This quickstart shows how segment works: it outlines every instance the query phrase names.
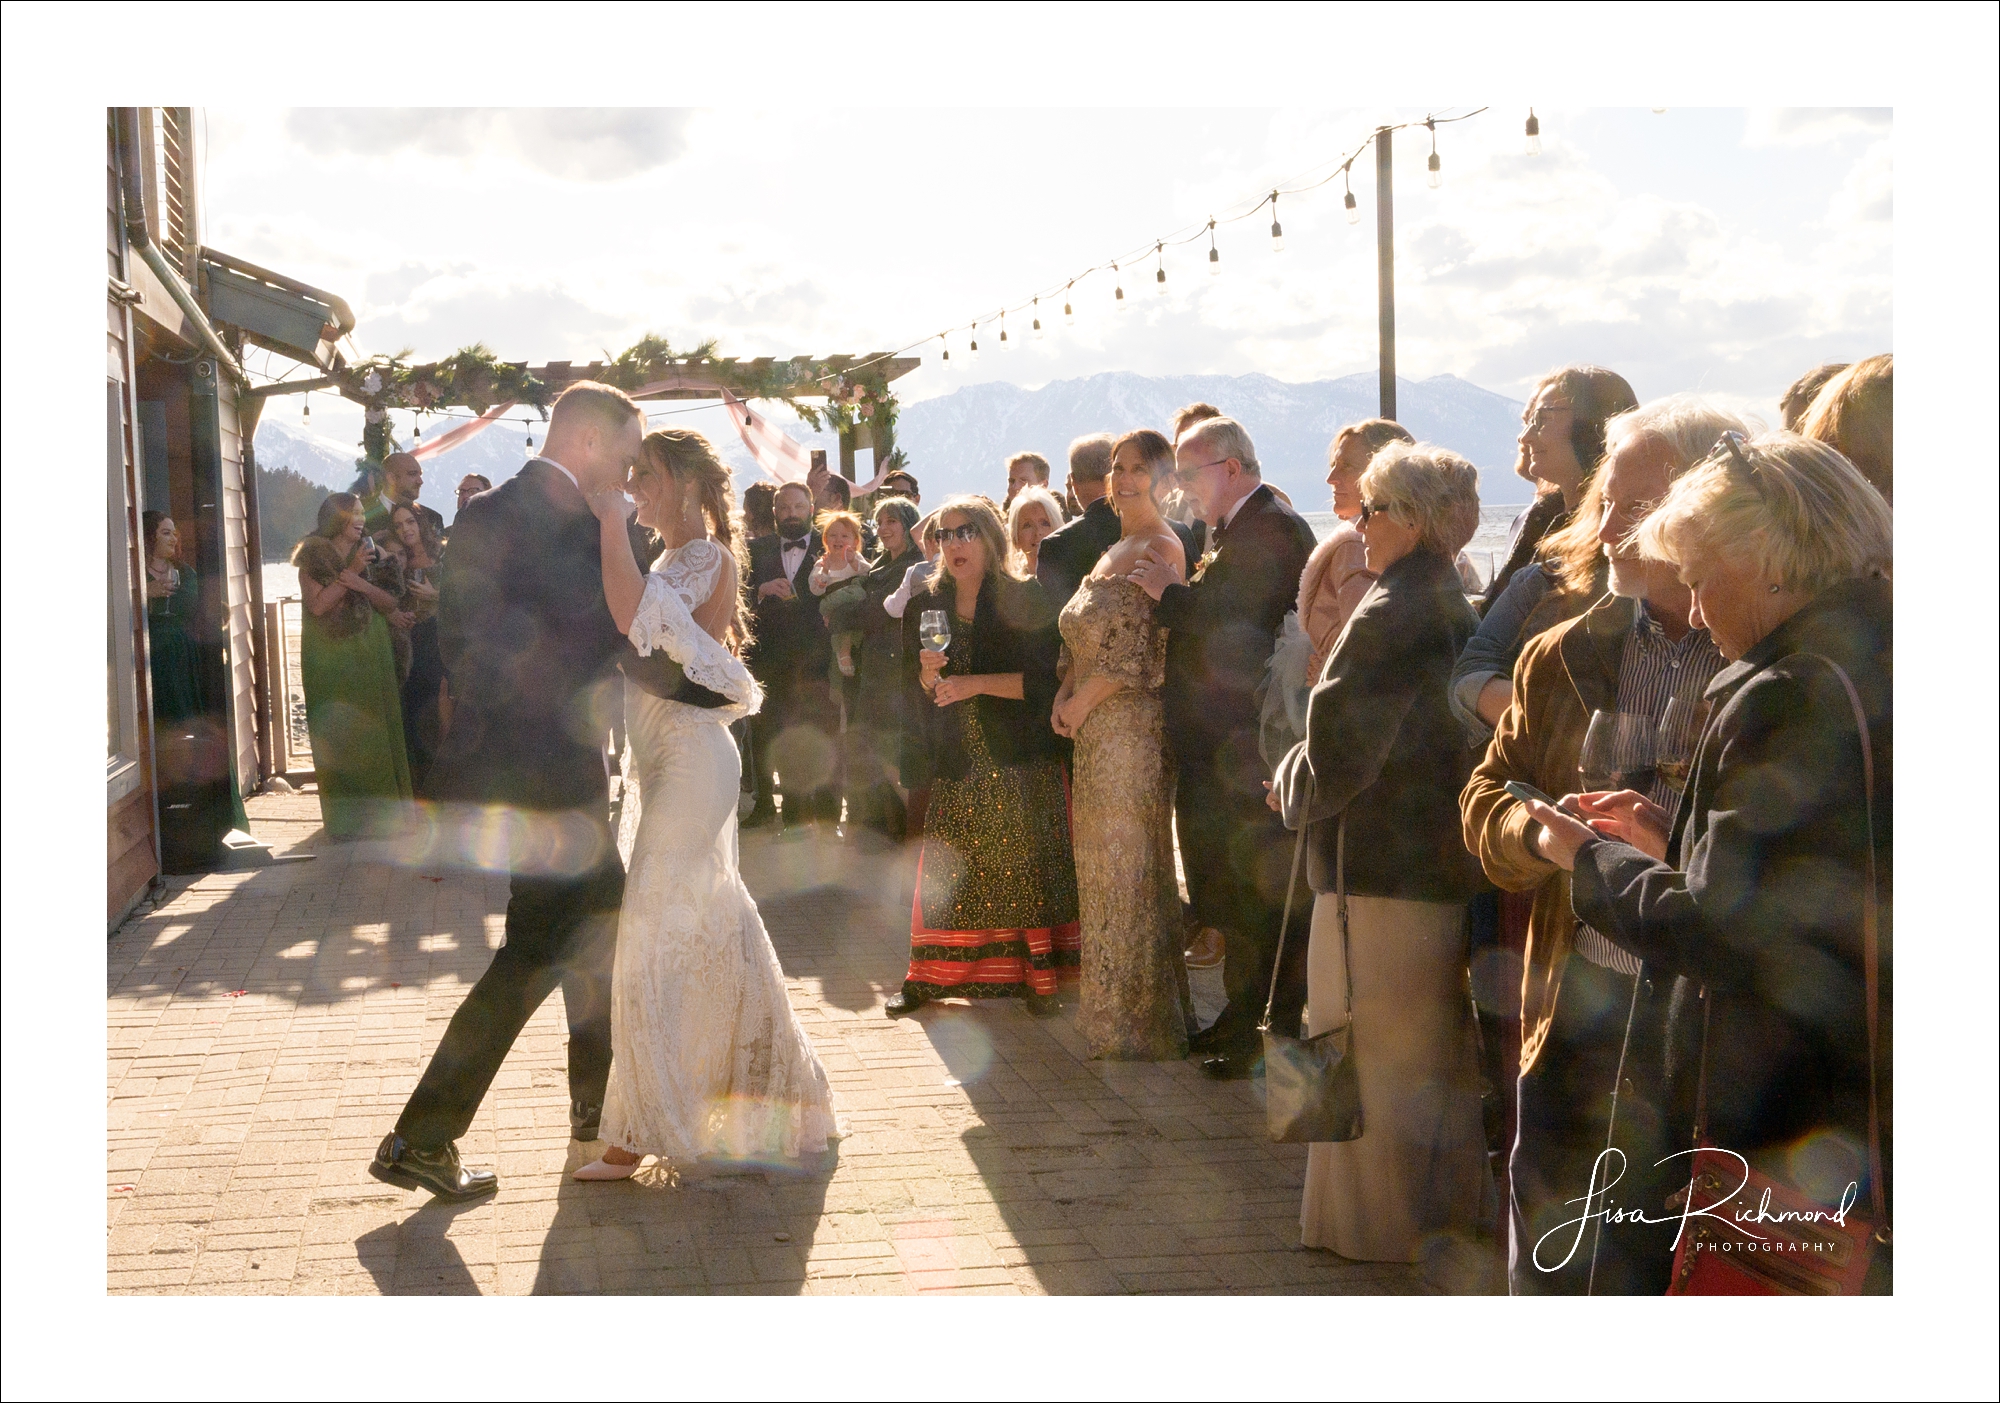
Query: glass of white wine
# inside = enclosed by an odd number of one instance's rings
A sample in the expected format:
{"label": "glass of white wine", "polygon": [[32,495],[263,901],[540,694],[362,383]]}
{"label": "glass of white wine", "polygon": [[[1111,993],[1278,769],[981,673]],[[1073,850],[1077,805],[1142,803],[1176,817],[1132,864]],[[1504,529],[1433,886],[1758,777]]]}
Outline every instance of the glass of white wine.
{"label": "glass of white wine", "polygon": [[920,616],[919,636],[929,649],[942,653],[947,650],[951,639],[951,634],[947,612],[941,609],[923,610]]}
{"label": "glass of white wine", "polygon": [[1710,713],[1710,704],[1706,699],[1673,697],[1668,702],[1659,725],[1656,747],[1656,765],[1658,776],[1677,793],[1685,790],[1695,753]]}

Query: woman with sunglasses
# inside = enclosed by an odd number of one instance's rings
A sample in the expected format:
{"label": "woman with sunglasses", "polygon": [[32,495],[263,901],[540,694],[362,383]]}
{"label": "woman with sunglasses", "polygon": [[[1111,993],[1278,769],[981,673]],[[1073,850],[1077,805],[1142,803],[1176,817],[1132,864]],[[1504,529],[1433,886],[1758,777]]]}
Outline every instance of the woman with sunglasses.
{"label": "woman with sunglasses", "polygon": [[1365,1130],[1356,1141],[1310,1145],[1301,1215],[1302,1243],[1358,1260],[1408,1262],[1441,1236],[1466,1236],[1492,1220],[1496,1199],[1487,1161],[1470,1005],[1465,990],[1467,901],[1487,885],[1478,863],[1461,841],[1457,799],[1475,760],[1446,703],[1451,664],[1476,625],[1453,562],[1477,522],[1477,469],[1435,445],[1391,443],[1378,452],[1361,478],[1357,523],[1376,582],[1357,606],[1309,699],[1305,738],[1280,761],[1270,798],[1291,829],[1308,824],[1309,884],[1315,893],[1307,958],[1309,1037],[1349,1022]]}
{"label": "woman with sunglasses", "polygon": [[[1683,977],[1689,1016],[1673,1020],[1667,1057],[1666,1138],[1681,1148],[1701,1139],[1745,1158],[1749,1168],[1832,1208],[1846,1195],[1853,1215],[1880,1229],[1892,1182],[1890,1023],[1892,528],[1890,507],[1857,469],[1826,444],[1777,432],[1749,440],[1727,433],[1710,458],[1678,479],[1632,538],[1641,557],[1673,564],[1693,594],[1690,625],[1707,628],[1727,663],[1705,689],[1712,711],[1678,809],[1671,815],[1632,790],[1578,795],[1571,802],[1590,822],[1532,800],[1537,853],[1569,872],[1576,915],[1658,973]],[[1673,1183],[1636,1184],[1620,1200],[1658,1214]],[[1872,903],[1880,926],[1871,942],[1866,914]]]}
{"label": "woman with sunglasses", "polygon": [[[983,497],[953,496],[938,510],[939,570],[909,603],[903,617],[908,738],[904,782],[930,787],[912,916],[912,955],[901,992],[887,1002],[889,1016],[901,1016],[938,997],[1025,998],[1031,1014],[1056,1014],[1057,965],[1079,965],[1078,897],[1058,739],[1050,727],[1059,645],[1055,616],[1038,584],[1010,573],[1005,529],[999,511]],[[940,648],[940,616],[949,639]]]}

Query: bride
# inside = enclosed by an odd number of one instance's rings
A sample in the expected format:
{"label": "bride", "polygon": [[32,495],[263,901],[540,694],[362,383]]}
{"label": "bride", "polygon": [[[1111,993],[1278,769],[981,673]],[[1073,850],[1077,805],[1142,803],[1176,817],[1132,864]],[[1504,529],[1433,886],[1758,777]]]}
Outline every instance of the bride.
{"label": "bride", "polygon": [[[669,428],[648,434],[631,479],[639,522],[661,533],[667,548],[645,576],[635,561],[626,518],[632,502],[615,490],[590,499],[600,524],[603,583],[609,611],[643,658],[658,650],[677,663],[691,687],[625,681],[625,708],[639,808],[620,920],[612,992],[612,1067],[602,1114],[603,1156],[575,1172],[577,1180],[627,1179],[649,1153],[685,1169],[702,1160],[791,1160],[824,1150],[836,1130],[828,1079],[787,999],[783,973],[753,899],[738,874],[736,810],[741,760],[726,725],[759,709],[762,691],[727,644],[741,645],[746,632],[732,537],[730,474],[702,434]],[[635,811],[628,779],[621,847]],[[685,698],[669,701],[647,686]]]}

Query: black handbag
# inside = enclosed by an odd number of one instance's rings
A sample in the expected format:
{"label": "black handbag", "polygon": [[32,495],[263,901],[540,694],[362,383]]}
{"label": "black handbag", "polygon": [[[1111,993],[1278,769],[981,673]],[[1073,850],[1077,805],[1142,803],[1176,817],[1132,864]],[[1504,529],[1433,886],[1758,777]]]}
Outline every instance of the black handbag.
{"label": "black handbag", "polygon": [[1336,849],[1336,902],[1346,993],[1346,1018],[1340,1026],[1309,1038],[1293,1038],[1274,1032],[1269,1025],[1308,826],[1302,810],[1267,1007],[1259,1027],[1264,1047],[1266,1114],[1271,1138],[1278,1143],[1319,1143],[1352,1141],[1363,1134],[1362,1110],[1352,1042],[1351,964],[1348,958],[1348,920],[1344,864],[1345,814],[1340,817]]}

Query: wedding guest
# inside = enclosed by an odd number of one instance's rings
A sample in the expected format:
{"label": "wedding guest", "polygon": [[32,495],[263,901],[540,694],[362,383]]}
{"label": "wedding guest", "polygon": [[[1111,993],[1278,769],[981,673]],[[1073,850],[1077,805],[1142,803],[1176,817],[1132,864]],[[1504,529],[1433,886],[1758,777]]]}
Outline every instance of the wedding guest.
{"label": "wedding guest", "polygon": [[934,577],[942,547],[939,535],[938,514],[934,512],[920,521],[915,532],[921,558],[911,563],[899,584],[884,601],[884,611],[892,618],[902,620],[911,598],[922,591]]}
{"label": "wedding guest", "polygon": [[1118,517],[1106,497],[1106,482],[1111,469],[1112,435],[1100,433],[1078,437],[1068,447],[1068,487],[1082,506],[1081,513],[1051,532],[1039,545],[1036,576],[1052,605],[1060,610],[1119,534]]}
{"label": "wedding guest", "polygon": [[433,553],[442,542],[445,533],[443,518],[432,509],[421,504],[418,499],[423,483],[422,462],[409,452],[395,452],[385,458],[378,476],[379,492],[364,503],[366,534],[376,537],[388,529],[390,512],[397,505],[407,505],[415,513]]}
{"label": "wedding guest", "polygon": [[1054,497],[1045,487],[1027,486],[1015,494],[1007,512],[1008,537],[1011,544],[1010,567],[1023,578],[1037,578],[1040,545],[1063,521],[1062,509]]}
{"label": "wedding guest", "polygon": [[1544,537],[1565,525],[1581,500],[1582,491],[1604,450],[1603,427],[1608,418],[1636,407],[1638,402],[1625,378],[1599,366],[1569,365],[1542,377],[1523,412],[1523,430],[1518,440],[1532,477],[1545,487],[1534,503],[1515,519],[1509,535],[1506,559],[1488,582],[1480,607],[1482,613],[1497,600],[1514,573],[1528,563]]}
{"label": "wedding guest", "polygon": [[[1190,560],[1198,560],[1208,546],[1208,526],[1198,517],[1198,506],[1192,496],[1176,487],[1163,503],[1164,514],[1179,527],[1185,527],[1184,538],[1188,544]],[[1221,412],[1215,405],[1197,401],[1182,407],[1174,412],[1170,420],[1170,437],[1177,441],[1191,426],[1204,420],[1221,417]]]}
{"label": "wedding guest", "polygon": [[[1568,876],[1532,849],[1534,819],[1503,787],[1516,780],[1557,795],[1575,788],[1585,733],[1595,711],[1639,717],[1649,740],[1659,731],[1669,701],[1695,707],[1723,661],[1706,629],[1689,624],[1690,593],[1671,566],[1639,557],[1629,538],[1633,528],[1725,431],[1741,431],[1741,421],[1691,396],[1673,396],[1616,417],[1607,424],[1608,451],[1600,475],[1604,508],[1596,517],[1599,549],[1609,562],[1609,591],[1583,615],[1545,631],[1526,645],[1517,668],[1518,691],[1461,796],[1463,838],[1491,881],[1507,892],[1533,895],[1527,922],[1514,1140],[1509,1174],[1510,1278],[1514,1294],[1657,1294],[1664,1290],[1673,1250],[1657,1233],[1604,1233],[1595,1258],[1535,1244],[1575,1213],[1570,1202],[1607,1143],[1612,1093],[1618,1091],[1617,1143],[1631,1166],[1650,1166],[1676,1147],[1659,1142],[1658,1075],[1671,981],[1647,975],[1633,958],[1573,916]],[[1679,798],[1669,770],[1661,769],[1646,796],[1666,809]],[[1622,1051],[1627,1082],[1617,1084]]]}
{"label": "wedding guest", "polygon": [[906,470],[896,469],[884,475],[879,491],[884,494],[906,497],[913,505],[920,505],[921,500],[917,479]]}
{"label": "wedding guest", "polygon": [[[1892,519],[1879,491],[1831,447],[1782,432],[1746,441],[1727,434],[1713,456],[1681,477],[1636,532],[1638,554],[1671,566],[1692,588],[1691,624],[1705,626],[1728,662],[1704,693],[1713,709],[1680,804],[1672,816],[1632,790],[1576,798],[1590,826],[1549,805],[1532,803],[1534,852],[1571,875],[1575,914],[1645,964],[1650,978],[1681,978],[1667,1052],[1664,1141],[1679,1148],[1701,1141],[1743,1155],[1752,1170],[1831,1208],[1847,1192],[1852,1216],[1887,1231],[1871,1200],[1893,1203],[1892,934]],[[1621,1203],[1655,1205],[1688,1181],[1680,1161],[1621,1192]],[[1870,890],[1879,925],[1879,993],[1869,967]],[[1847,688],[1850,682],[1866,725],[1867,746]]]}
{"label": "wedding guest", "polygon": [[[1216,529],[1201,568],[1186,579],[1185,554],[1152,549],[1129,577],[1159,604],[1155,618],[1169,633],[1164,698],[1168,744],[1176,764],[1175,801],[1177,832],[1196,920],[1224,933],[1226,1006],[1214,1024],[1191,1039],[1191,1050],[1207,1054],[1203,1072],[1224,1079],[1250,1076],[1261,1051],[1258,1024],[1270,983],[1287,876],[1283,827],[1264,803],[1265,767],[1258,750],[1258,685],[1285,615],[1295,607],[1299,580],[1314,543],[1311,528],[1264,485],[1251,437],[1235,420],[1219,416],[1194,423],[1175,444],[1177,480]],[[1296,1032],[1305,993],[1303,941],[1291,941],[1274,1008],[1272,1026],[1286,1035]]]}
{"label": "wedding guest", "polygon": [[377,540],[384,552],[395,560],[401,578],[400,609],[415,621],[407,631],[392,630],[392,641],[399,636],[406,642],[397,648],[405,739],[414,789],[421,795],[440,734],[438,711],[440,691],[444,678],[436,615],[438,599],[438,562],[416,514],[409,506],[399,503],[391,511],[389,529]]}
{"label": "wedding guest", "polygon": [[[1155,618],[1157,603],[1126,577],[1154,546],[1171,555],[1180,543],[1160,514],[1155,493],[1172,480],[1175,459],[1170,441],[1153,430],[1137,430],[1114,443],[1109,499],[1120,520],[1121,538],[1101,558],[1059,615],[1064,666],[1050,721],[1055,732],[1075,742],[1071,798],[1083,958],[1077,1026],[1093,1058],[1177,1060],[1186,1056],[1188,1037],[1197,1030],[1181,943],[1181,914],[1172,853],[1172,776],[1168,766],[1161,689],[1165,681],[1166,635]],[[1030,498],[1032,488],[1016,500],[1015,515]]]}
{"label": "wedding guest", "polygon": [[[1077,887],[1063,777],[1050,724],[1059,640],[1054,615],[1037,583],[1016,578],[1007,568],[1007,545],[1000,513],[983,497],[948,497],[940,510],[941,570],[904,614],[906,714],[910,719],[916,773],[905,772],[906,783],[930,787],[912,916],[911,959],[901,991],[886,1003],[890,1016],[900,1016],[937,997],[994,998],[1024,996],[1031,1014],[1057,1014],[1057,964],[1079,963]],[[927,640],[921,623],[927,610],[943,614],[951,638],[941,651]]]}
{"label": "wedding guest", "polygon": [[[814,529],[822,544],[822,555],[813,563],[808,585],[828,626],[836,673],[844,679],[857,676],[853,652],[860,640],[858,622],[852,607],[861,603],[862,590],[858,582],[869,573],[871,566],[862,553],[861,518],[846,510],[821,510],[814,520]],[[836,612],[844,608],[851,623],[836,623]]]}
{"label": "wedding guest", "polygon": [[401,821],[400,802],[413,798],[390,629],[413,622],[394,597],[365,578],[363,521],[359,499],[349,493],[332,493],[321,503],[315,530],[300,541],[293,554],[303,601],[302,672],[316,781],[325,829],[333,838],[391,831]]}
{"label": "wedding guest", "polygon": [[1893,357],[1886,354],[1870,357],[1842,370],[1824,385],[1798,423],[1797,433],[1828,444],[1845,457],[1893,506]]}
{"label": "wedding guest", "polygon": [[141,513],[146,557],[146,592],[148,608],[148,646],[153,715],[157,721],[173,723],[202,714],[206,709],[194,634],[198,591],[195,573],[180,560],[180,540],[176,522],[156,510]]}
{"label": "wedding guest", "polygon": [[751,733],[757,760],[754,807],[741,826],[749,829],[772,824],[778,819],[774,773],[781,775],[787,804],[786,823],[838,821],[836,707],[826,679],[830,653],[827,628],[809,588],[810,574],[824,547],[812,528],[813,497],[802,483],[779,486],[773,500],[776,535],[750,540],[750,572],[745,586],[752,598],[753,640],[748,660],[767,697],[764,706],[752,719]]}
{"label": "wedding guest", "polygon": [[1354,1141],[1309,1146],[1301,1219],[1302,1243],[1361,1261],[1412,1261],[1435,1234],[1468,1234],[1491,1219],[1492,1205],[1467,978],[1466,902],[1485,885],[1477,862],[1461,843],[1456,800],[1474,761],[1445,702],[1450,667],[1477,622],[1453,567],[1466,503],[1477,501],[1478,472],[1468,461],[1433,445],[1392,443],[1376,455],[1358,483],[1363,503],[1357,519],[1377,581],[1351,618],[1310,698],[1306,737],[1280,764],[1270,793],[1289,827],[1307,824],[1312,909],[1307,1000],[1314,1037],[1350,1020],[1364,1134]]}
{"label": "wedding guest", "polygon": [[908,831],[906,804],[896,785],[903,743],[903,671],[901,615],[891,616],[884,605],[923,556],[912,533],[919,520],[916,505],[901,497],[878,497],[873,514],[882,552],[863,583],[863,602],[856,615],[861,638],[858,654],[858,679],[845,742],[850,816],[893,840],[901,841]]}
{"label": "wedding guest", "polygon": [[1024,451],[1013,454],[1006,462],[1007,488],[1002,507],[1010,509],[1016,497],[1025,487],[1040,487],[1046,489],[1052,469],[1046,458],[1037,453]]}
{"label": "wedding guest", "polygon": [[743,489],[741,510],[744,538],[750,540],[777,534],[773,503],[778,485],[769,481],[759,481],[751,484]]}
{"label": "wedding guest", "polygon": [[1333,644],[1347,620],[1375,578],[1365,564],[1365,546],[1360,531],[1351,524],[1360,512],[1359,480],[1375,453],[1394,442],[1414,443],[1410,432],[1392,420],[1372,419],[1349,424],[1336,433],[1329,452],[1328,484],[1333,490],[1333,509],[1338,521],[1314,549],[1302,574],[1297,603],[1298,615],[1311,644],[1306,685],[1316,681]]}
{"label": "wedding guest", "polygon": [[1785,431],[1798,433],[1800,423],[1823,387],[1836,376],[1849,368],[1849,363],[1828,362],[1817,366],[1803,374],[1788,387],[1780,401],[1781,420]]}
{"label": "wedding guest", "polygon": [[456,487],[456,511],[462,512],[472,497],[492,489],[491,481],[484,474],[470,473],[462,477]]}

